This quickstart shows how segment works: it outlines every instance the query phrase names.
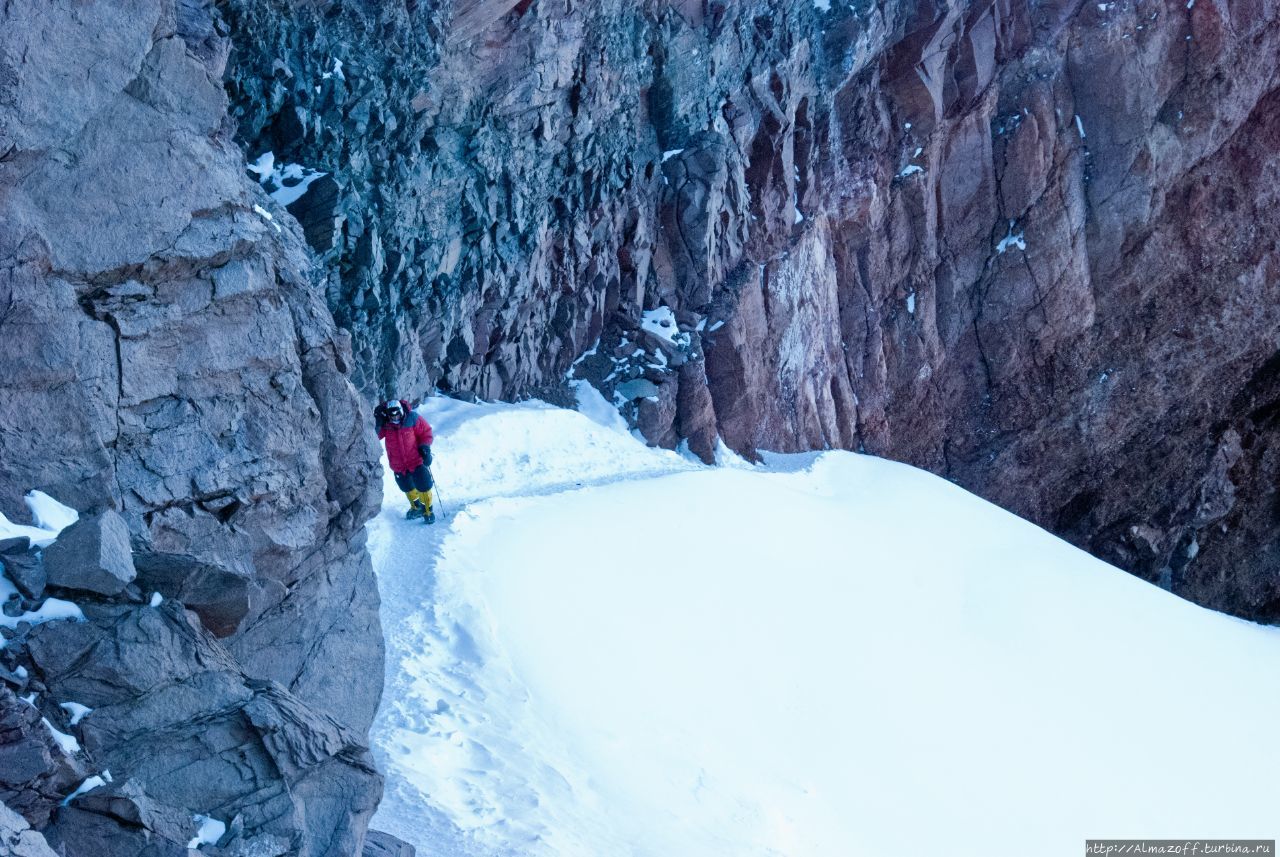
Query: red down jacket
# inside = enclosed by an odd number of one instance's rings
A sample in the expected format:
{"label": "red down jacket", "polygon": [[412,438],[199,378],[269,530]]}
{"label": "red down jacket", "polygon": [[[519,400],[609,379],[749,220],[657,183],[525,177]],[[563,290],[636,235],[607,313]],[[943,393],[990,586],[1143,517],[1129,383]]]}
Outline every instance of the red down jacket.
{"label": "red down jacket", "polygon": [[406,414],[404,419],[399,426],[389,422],[385,423],[378,431],[378,437],[385,442],[391,469],[396,473],[403,474],[417,469],[424,461],[418,447],[424,445],[430,446],[434,438],[431,427],[425,419],[410,409],[408,403],[401,399]]}

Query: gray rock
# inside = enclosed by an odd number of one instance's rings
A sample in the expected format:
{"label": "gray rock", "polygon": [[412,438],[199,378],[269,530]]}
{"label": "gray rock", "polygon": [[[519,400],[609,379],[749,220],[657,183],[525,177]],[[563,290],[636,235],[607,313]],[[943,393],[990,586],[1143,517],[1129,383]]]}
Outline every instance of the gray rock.
{"label": "gray rock", "polygon": [[40,833],[30,829],[26,820],[0,802],[0,853],[8,857],[58,857]]}
{"label": "gray rock", "polygon": [[370,830],[366,837],[362,857],[415,857],[416,849],[412,846],[387,833]]}
{"label": "gray rock", "polygon": [[21,700],[7,688],[0,686],[0,801],[23,816],[27,822],[38,828],[43,828],[57,804],[84,779],[85,774],[77,761],[65,755],[53,741],[51,735],[41,721],[41,712],[34,706]]}
{"label": "gray rock", "polygon": [[136,576],[128,528],[123,518],[114,511],[108,510],[98,514],[84,516],[61,532],[55,542],[44,550],[44,565],[49,585],[107,595],[118,595]]}
{"label": "gray rock", "polygon": [[143,828],[155,836],[175,845],[184,845],[194,837],[198,828],[192,813],[164,805],[148,794],[134,780],[113,779],[112,783],[92,789],[74,799],[70,804],[77,809],[112,818],[129,827]]}
{"label": "gray rock", "polygon": [[[98,769],[109,769],[120,787],[84,795],[72,807],[134,827],[141,825],[156,839],[184,841],[183,813],[240,819],[238,837],[247,841],[273,836],[289,843],[289,854],[333,857],[355,853],[381,792],[381,781],[361,737],[331,718],[318,713],[276,683],[249,678],[225,647],[205,629],[198,617],[172,600],[155,607],[110,604],[90,610],[85,623],[50,623],[31,630],[27,646],[32,663],[44,678],[52,698],[77,700],[94,710],[79,726],[83,747]],[[84,836],[85,816],[71,815],[58,841]],[[104,823],[94,819],[90,827],[96,831]]]}
{"label": "gray rock", "polygon": [[22,538],[0,540],[0,566],[23,595],[31,599],[39,599],[42,595],[47,579],[39,552],[31,547],[28,538]]}
{"label": "gray rock", "polygon": [[261,592],[262,586],[251,574],[240,573],[184,555],[146,552],[137,555],[138,583],[144,590],[158,592],[164,597],[178,600],[196,613],[207,628],[218,637],[226,637],[238,630],[243,622],[265,598]]}
{"label": "gray rock", "polygon": [[153,835],[146,829],[124,824],[114,817],[84,810],[74,805],[59,809],[52,823],[44,832],[50,846],[65,857],[190,857],[184,843],[175,843]]}
{"label": "gray rock", "polygon": [[[66,561],[77,537],[70,528],[45,555],[51,586],[84,586],[122,601],[162,593],[161,608],[83,599],[86,623],[51,623],[17,635],[7,651],[28,650],[32,675],[49,686],[49,699],[73,700],[96,708],[76,729],[88,765],[134,783],[146,797],[188,814],[243,810],[243,844],[284,842],[288,854],[355,854],[381,785],[362,744],[383,680],[381,632],[363,528],[378,502],[377,456],[367,409],[346,377],[352,366],[349,339],[337,330],[299,226],[246,175],[244,152],[232,140],[222,76],[230,47],[225,24],[209,0],[133,0],[87,7],[65,0],[16,0],[0,13],[0,363],[5,369],[5,395],[0,397],[0,509],[12,517],[26,514],[20,497],[32,487],[76,499],[79,509],[118,509],[129,533],[109,545],[136,545],[144,578],[122,590],[124,549],[104,557],[99,543],[94,569],[115,572],[88,582],[85,563]],[[82,849],[100,835],[120,847],[161,848],[158,834],[95,804],[96,796],[58,814],[58,841]]]}

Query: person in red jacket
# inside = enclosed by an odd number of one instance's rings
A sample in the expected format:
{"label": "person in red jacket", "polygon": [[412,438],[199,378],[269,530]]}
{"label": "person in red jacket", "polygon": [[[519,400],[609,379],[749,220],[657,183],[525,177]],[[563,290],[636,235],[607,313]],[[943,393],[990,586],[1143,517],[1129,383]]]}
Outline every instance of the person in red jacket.
{"label": "person in red jacket", "polygon": [[429,524],[435,521],[432,505],[433,482],[429,468],[432,461],[431,446],[433,439],[432,429],[425,419],[411,409],[406,400],[389,400],[375,409],[375,420],[379,437],[385,444],[390,465],[399,488],[405,492],[411,503],[406,518],[422,517]]}

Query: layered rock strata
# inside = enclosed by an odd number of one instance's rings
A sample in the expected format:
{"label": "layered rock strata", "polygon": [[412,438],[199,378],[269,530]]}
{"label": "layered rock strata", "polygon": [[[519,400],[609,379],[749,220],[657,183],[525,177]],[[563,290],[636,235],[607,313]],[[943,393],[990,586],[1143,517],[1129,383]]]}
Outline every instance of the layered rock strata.
{"label": "layered rock strata", "polygon": [[710,457],[719,439],[738,451],[858,448],[933,469],[1130,570],[1202,603],[1255,618],[1280,619],[1276,477],[1277,99],[1280,13],[1274,0],[1250,2],[824,2],[620,2],[295,3],[230,0],[226,14],[235,42],[227,78],[239,134],[251,161],[270,151],[278,170],[257,173],[270,190],[315,178],[290,208],[327,264],[329,305],[354,339],[357,378],[368,397],[439,389],[502,398],[542,391],[573,368],[613,398],[652,441]]}

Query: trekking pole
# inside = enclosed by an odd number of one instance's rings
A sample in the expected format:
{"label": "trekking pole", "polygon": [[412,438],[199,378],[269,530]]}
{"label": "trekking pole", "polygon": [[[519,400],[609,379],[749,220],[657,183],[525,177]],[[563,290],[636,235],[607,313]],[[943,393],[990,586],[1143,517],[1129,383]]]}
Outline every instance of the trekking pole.
{"label": "trekking pole", "polygon": [[439,484],[433,474],[429,465],[427,467],[435,498],[440,507],[442,517],[447,515],[447,510],[443,501],[439,488]]}

